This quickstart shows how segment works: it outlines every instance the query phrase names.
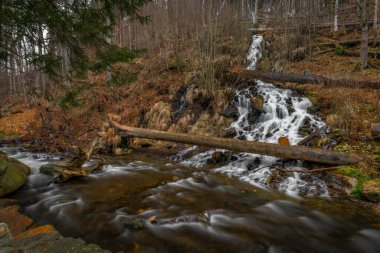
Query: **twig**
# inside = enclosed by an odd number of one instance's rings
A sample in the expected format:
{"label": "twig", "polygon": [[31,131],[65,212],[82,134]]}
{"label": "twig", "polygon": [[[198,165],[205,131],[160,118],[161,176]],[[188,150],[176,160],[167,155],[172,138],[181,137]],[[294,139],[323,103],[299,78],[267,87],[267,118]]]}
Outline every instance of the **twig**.
{"label": "twig", "polygon": [[309,170],[305,169],[307,170],[296,169],[292,170],[293,169],[287,169],[279,166],[269,165],[270,166],[265,166],[257,168],[254,170],[255,172],[262,169],[267,168],[272,168],[283,172],[287,172],[304,173],[312,173],[324,171],[333,170],[337,169],[339,167],[334,167],[320,168]]}
{"label": "twig", "polygon": [[293,170],[284,168],[277,166],[273,166],[273,168],[274,168],[281,171],[285,172],[289,172],[306,173],[311,173],[324,171],[333,170],[337,169],[337,167],[320,168],[316,169],[308,170],[299,170],[297,169]]}

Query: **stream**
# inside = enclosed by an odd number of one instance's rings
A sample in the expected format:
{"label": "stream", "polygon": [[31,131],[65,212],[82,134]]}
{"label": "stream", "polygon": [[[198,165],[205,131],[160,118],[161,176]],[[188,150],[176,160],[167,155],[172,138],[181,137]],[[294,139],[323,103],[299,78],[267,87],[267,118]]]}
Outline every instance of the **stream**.
{"label": "stream", "polygon": [[[100,172],[61,184],[55,184],[52,177],[38,173],[40,166],[59,159],[53,155],[32,153],[12,147],[1,147],[7,154],[31,167],[32,171],[27,184],[10,197],[18,199],[24,212],[38,224],[51,224],[64,236],[81,238],[89,243],[94,243],[113,252],[208,252],[276,253],[289,252],[379,252],[380,244],[379,217],[373,216],[365,209],[348,201],[331,201],[326,183],[316,176],[308,176],[306,181],[304,173],[288,173],[274,189],[266,183],[274,171],[268,166],[282,163],[281,159],[245,153],[234,154],[234,159],[222,165],[211,166],[207,162],[216,150],[210,150],[188,158],[186,154],[198,148],[194,146],[186,149],[170,159],[139,153],[107,158],[107,163]],[[322,127],[325,122],[308,112],[312,102],[290,90],[276,88],[273,84],[257,81],[256,87],[241,87],[233,98],[239,118],[229,127],[236,131],[236,138],[276,143],[279,137],[286,136],[291,144],[295,144],[303,138],[300,133],[303,128],[314,129]],[[263,38],[254,38],[248,57],[252,63],[249,68],[253,69],[261,54],[260,47]],[[258,95],[263,98],[263,111],[258,113],[251,105],[252,97]],[[302,162],[286,162],[286,168],[302,168]],[[95,156],[86,165],[96,162]]]}
{"label": "stream", "polygon": [[18,199],[25,213],[39,224],[52,224],[64,236],[79,238],[115,252],[287,252],[379,252],[380,242],[380,230],[375,227],[380,221],[378,217],[373,217],[364,209],[357,206],[350,202],[338,201],[333,202],[322,198],[295,198],[278,191],[265,189],[218,171],[205,168],[186,167],[180,163],[161,158],[137,154],[114,158],[110,157],[103,171],[87,177],[80,178],[61,184],[55,184],[51,177],[38,173],[38,167],[58,158],[52,156],[22,152],[15,148],[1,148],[11,156],[30,166],[32,171],[27,184],[11,197]]}

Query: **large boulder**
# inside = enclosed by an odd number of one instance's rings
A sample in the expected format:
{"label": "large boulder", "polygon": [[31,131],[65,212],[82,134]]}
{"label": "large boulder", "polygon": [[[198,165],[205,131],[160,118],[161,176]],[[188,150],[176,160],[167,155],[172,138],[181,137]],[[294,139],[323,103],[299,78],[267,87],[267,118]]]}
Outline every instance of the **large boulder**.
{"label": "large boulder", "polygon": [[30,172],[30,168],[18,161],[12,158],[7,157],[7,156],[4,152],[0,151],[0,197],[7,195],[15,191],[21,187],[25,184],[27,180],[27,176]]}

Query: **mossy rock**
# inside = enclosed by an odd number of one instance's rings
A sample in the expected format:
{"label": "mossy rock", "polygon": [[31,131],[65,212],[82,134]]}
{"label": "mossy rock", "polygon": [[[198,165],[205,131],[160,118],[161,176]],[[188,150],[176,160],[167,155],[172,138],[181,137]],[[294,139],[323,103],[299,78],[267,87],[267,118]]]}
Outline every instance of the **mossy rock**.
{"label": "mossy rock", "polygon": [[25,184],[27,180],[27,175],[31,172],[29,167],[14,159],[7,157],[6,154],[0,151],[0,197],[7,195],[15,191],[21,187]]}
{"label": "mossy rock", "polygon": [[369,180],[363,183],[362,189],[362,193],[364,196],[364,197],[370,201],[378,203],[380,202],[380,179],[372,179],[374,180]]}
{"label": "mossy rock", "polygon": [[53,164],[47,164],[42,166],[41,166],[39,170],[40,170],[40,173],[49,175],[53,175],[62,174],[65,168],[61,166]]}

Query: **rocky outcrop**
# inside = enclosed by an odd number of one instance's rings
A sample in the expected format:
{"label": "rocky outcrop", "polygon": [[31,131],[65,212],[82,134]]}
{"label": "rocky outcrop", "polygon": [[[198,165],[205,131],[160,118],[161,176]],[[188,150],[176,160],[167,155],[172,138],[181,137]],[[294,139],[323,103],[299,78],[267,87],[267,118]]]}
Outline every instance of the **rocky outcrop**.
{"label": "rocky outcrop", "polygon": [[7,155],[0,150],[0,197],[7,195],[15,191],[21,187],[25,184],[27,180],[27,176],[30,172],[30,168],[18,161],[14,159],[7,157]]}
{"label": "rocky outcrop", "polygon": [[31,219],[19,212],[20,206],[17,205],[17,201],[12,199],[0,199],[0,252],[4,253],[17,252],[31,252],[40,253],[44,252],[55,253],[84,252],[107,253],[111,251],[103,250],[99,246],[92,244],[86,244],[82,239],[66,238],[59,234],[53,226],[48,225],[40,226],[36,226]]}

